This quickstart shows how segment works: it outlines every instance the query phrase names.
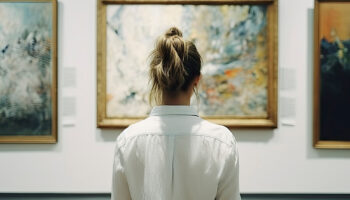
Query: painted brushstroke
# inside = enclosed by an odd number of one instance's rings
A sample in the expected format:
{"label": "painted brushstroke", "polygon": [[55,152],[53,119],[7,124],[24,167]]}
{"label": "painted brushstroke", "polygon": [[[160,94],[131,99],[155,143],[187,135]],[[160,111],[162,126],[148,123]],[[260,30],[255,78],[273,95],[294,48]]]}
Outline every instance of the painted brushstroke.
{"label": "painted brushstroke", "polygon": [[220,5],[215,6],[201,5],[111,5],[107,7],[107,117],[134,116],[145,116],[150,110],[148,103],[148,64],[147,57],[151,51],[158,36],[164,33],[170,26],[177,26],[183,31],[184,37],[195,43],[203,59],[203,66],[202,71],[203,77],[199,91],[200,100],[199,105],[200,114],[206,116],[253,116],[263,117],[267,116],[267,52],[267,32],[266,5]]}
{"label": "painted brushstroke", "polygon": [[350,103],[350,19],[349,15],[350,11],[350,2],[331,2],[320,4],[320,57],[321,71],[320,120],[320,140],[331,140],[350,141],[350,127],[349,123]]}
{"label": "painted brushstroke", "polygon": [[47,135],[51,133],[51,78],[52,74],[51,61],[52,8],[50,3],[0,3],[0,135]]}

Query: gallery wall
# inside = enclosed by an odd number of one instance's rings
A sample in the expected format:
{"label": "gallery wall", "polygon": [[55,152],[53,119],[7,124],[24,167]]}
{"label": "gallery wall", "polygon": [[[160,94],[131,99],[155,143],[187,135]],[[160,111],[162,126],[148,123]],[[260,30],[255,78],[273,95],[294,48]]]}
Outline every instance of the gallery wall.
{"label": "gallery wall", "polygon": [[[58,144],[0,144],[0,192],[36,193],[40,192],[51,193],[106,193],[110,192],[114,144],[116,138],[121,130],[104,130],[96,128],[96,0],[58,0],[58,77],[59,83],[58,92],[59,96],[58,139]],[[279,61],[279,123],[277,129],[258,129],[232,130],[238,142],[240,155],[240,184],[242,193],[350,193],[350,169],[350,150],[321,150],[312,148],[312,89],[313,45],[313,0],[279,0],[279,49],[278,53]]]}

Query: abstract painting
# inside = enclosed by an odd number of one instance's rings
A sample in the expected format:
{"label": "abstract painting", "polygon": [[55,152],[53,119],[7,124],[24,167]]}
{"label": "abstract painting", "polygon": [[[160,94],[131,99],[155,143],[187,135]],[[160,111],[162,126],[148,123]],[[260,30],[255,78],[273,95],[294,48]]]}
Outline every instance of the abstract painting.
{"label": "abstract painting", "polygon": [[273,0],[270,4],[216,4],[212,5],[200,4],[193,5],[189,4],[103,4],[105,18],[98,23],[103,23],[105,39],[103,43],[105,48],[104,67],[98,65],[99,69],[104,69],[105,77],[100,80],[104,82],[103,107],[98,108],[104,110],[101,117],[113,120],[140,119],[148,115],[151,109],[148,100],[148,56],[154,47],[157,37],[162,34],[171,26],[175,26],[183,31],[184,38],[195,43],[203,61],[201,82],[199,86],[199,100],[193,104],[198,105],[199,114],[203,117],[231,126],[239,126],[244,124],[233,123],[245,119],[249,127],[249,121],[260,120],[269,120],[271,116],[271,99],[273,91],[273,67],[271,51],[271,24]]}
{"label": "abstract painting", "polygon": [[350,148],[350,126],[349,122],[350,104],[350,19],[349,15],[350,11],[350,1],[344,1],[340,2],[334,1],[316,1],[315,8],[315,61],[314,72],[315,76],[314,83],[314,146],[317,148]]}
{"label": "abstract painting", "polygon": [[7,143],[52,143],[56,142],[56,72],[56,1],[37,1],[0,1],[0,142]]}

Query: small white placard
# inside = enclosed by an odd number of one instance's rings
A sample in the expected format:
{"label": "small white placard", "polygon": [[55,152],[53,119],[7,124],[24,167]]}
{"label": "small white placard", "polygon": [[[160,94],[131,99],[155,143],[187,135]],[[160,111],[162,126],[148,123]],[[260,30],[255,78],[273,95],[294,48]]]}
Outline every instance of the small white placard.
{"label": "small white placard", "polygon": [[71,96],[65,96],[67,97],[63,97],[62,103],[62,107],[63,117],[62,124],[65,126],[74,126],[76,122],[75,120],[76,112],[76,98]]}
{"label": "small white placard", "polygon": [[76,87],[76,68],[72,67],[65,67],[63,70],[63,87],[66,88],[72,88]]}
{"label": "small white placard", "polygon": [[63,117],[62,124],[64,126],[75,126],[76,122],[75,118],[71,117],[65,117],[64,119]]}
{"label": "small white placard", "polygon": [[280,98],[281,102],[281,121],[282,125],[293,126],[297,125],[296,124],[296,119],[295,121],[296,115],[296,102],[295,98],[291,97],[282,97]]}
{"label": "small white placard", "polygon": [[291,68],[281,68],[281,84],[280,89],[283,90],[295,90],[296,86],[296,73],[295,69]]}

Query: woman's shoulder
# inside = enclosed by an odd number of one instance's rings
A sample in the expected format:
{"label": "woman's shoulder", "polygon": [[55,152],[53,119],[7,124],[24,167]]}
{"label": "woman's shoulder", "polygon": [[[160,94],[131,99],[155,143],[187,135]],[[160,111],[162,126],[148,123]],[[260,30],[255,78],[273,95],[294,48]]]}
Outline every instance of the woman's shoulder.
{"label": "woman's shoulder", "polygon": [[162,124],[157,120],[155,120],[149,117],[146,118],[135,123],[130,125],[122,131],[122,132],[118,137],[122,138],[126,140],[129,140],[138,136],[147,135],[149,135],[160,132]]}
{"label": "woman's shoulder", "polygon": [[142,133],[146,131],[151,124],[147,121],[149,121],[147,117],[146,119],[141,120],[135,123],[130,125],[124,129],[120,135],[121,136],[126,136],[131,137],[136,134],[138,133]]}
{"label": "woman's shoulder", "polygon": [[214,138],[220,141],[229,145],[235,145],[236,141],[232,131],[226,127],[222,125],[216,124],[207,120],[205,120],[203,119],[200,124],[200,127],[197,134],[199,134]]}
{"label": "woman's shoulder", "polygon": [[197,118],[197,120],[190,120],[190,122],[185,122],[179,126],[179,124],[170,126],[170,128],[164,128],[168,126],[161,123],[157,120],[150,118],[145,119],[133,124],[128,127],[118,136],[119,140],[128,140],[133,138],[137,136],[151,134],[158,134],[165,131],[169,131],[176,135],[184,135],[190,134],[196,136],[202,136],[215,139],[230,146],[235,144],[236,142],[235,138],[231,130],[224,126],[213,123],[207,120],[201,118]]}

